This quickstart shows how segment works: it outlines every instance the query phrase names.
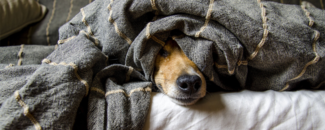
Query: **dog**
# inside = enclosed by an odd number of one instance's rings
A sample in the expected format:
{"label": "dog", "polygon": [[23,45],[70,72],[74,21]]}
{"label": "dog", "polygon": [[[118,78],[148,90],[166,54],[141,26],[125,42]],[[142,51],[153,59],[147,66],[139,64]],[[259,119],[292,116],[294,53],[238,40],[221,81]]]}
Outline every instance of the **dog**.
{"label": "dog", "polygon": [[180,47],[178,46],[177,42],[169,38],[166,43],[163,47],[159,52],[159,53],[156,57],[155,64],[154,77],[154,81],[156,85],[160,90],[162,92],[166,95],[171,98],[174,103],[181,105],[190,105],[195,104],[198,100],[206,95],[206,81],[203,75],[199,70],[195,63],[190,60],[184,53]]}

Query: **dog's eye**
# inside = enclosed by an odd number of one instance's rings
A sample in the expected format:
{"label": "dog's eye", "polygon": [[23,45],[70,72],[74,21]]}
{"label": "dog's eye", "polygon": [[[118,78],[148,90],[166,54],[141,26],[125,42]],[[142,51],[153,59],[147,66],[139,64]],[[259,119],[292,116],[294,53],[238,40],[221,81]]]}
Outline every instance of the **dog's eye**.
{"label": "dog's eye", "polygon": [[161,49],[159,53],[162,57],[167,57],[169,54],[166,50],[162,49]]}

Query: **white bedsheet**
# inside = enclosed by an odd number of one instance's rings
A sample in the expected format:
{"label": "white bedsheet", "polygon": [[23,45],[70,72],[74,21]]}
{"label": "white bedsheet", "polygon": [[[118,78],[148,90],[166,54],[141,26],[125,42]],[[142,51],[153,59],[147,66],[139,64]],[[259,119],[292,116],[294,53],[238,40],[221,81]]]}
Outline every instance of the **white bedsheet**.
{"label": "white bedsheet", "polygon": [[310,91],[304,90],[293,92],[278,92],[274,91],[256,92],[246,90],[241,92],[221,93],[210,93],[193,106],[180,106],[175,104],[166,96],[160,93],[152,93],[150,112],[147,117],[145,129],[156,130],[188,130],[186,129],[194,130],[215,129],[230,130],[244,130],[248,129],[259,130],[267,130],[271,129],[280,130],[325,130],[325,104],[324,99],[325,91]]}

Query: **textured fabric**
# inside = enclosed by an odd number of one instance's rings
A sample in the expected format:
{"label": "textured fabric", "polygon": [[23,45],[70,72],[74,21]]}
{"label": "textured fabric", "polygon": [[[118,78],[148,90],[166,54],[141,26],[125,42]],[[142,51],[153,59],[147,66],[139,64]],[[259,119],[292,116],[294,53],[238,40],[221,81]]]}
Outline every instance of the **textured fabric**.
{"label": "textured fabric", "polygon": [[325,115],[323,111],[325,107],[324,99],[325,91],[308,91],[304,90],[293,92],[278,92],[270,90],[263,92],[256,92],[244,90],[244,91],[228,93],[223,92],[213,93],[209,94],[194,105],[185,107],[176,105],[166,96],[161,93],[152,93],[152,101],[150,107],[150,114],[149,112],[144,130],[168,130],[172,129],[201,130],[236,130],[240,129],[245,130],[302,130],[321,130],[325,129],[324,120],[325,122]]}
{"label": "textured fabric", "polygon": [[13,46],[1,47],[0,50],[1,54],[0,61],[1,64],[0,65],[1,69],[15,66],[25,65],[29,65],[34,64],[34,65],[41,64],[42,59],[43,59],[53,52],[55,48],[54,46],[49,46],[29,45],[23,45],[19,46]]}
{"label": "textured fabric", "polygon": [[0,3],[0,16],[2,20],[0,22],[0,40],[1,40],[10,35],[16,32],[17,32],[29,24],[40,21],[45,15],[46,13],[46,7],[37,3],[35,0],[1,0]]}
{"label": "textured fabric", "polygon": [[[94,0],[37,0],[38,2],[46,7],[48,11],[45,17],[41,22],[28,26],[24,28],[18,33],[12,35],[7,38],[0,40],[0,46],[9,45],[31,44],[44,45],[56,45],[58,38],[58,28],[69,20],[80,11],[80,9],[88,4]],[[308,1],[318,8],[324,9],[325,1],[323,0],[310,0]],[[300,5],[302,0],[271,0],[273,1],[286,4],[295,4]]]}
{"label": "textured fabric", "polygon": [[[197,1],[122,1],[97,1],[82,9],[80,13],[69,22],[60,28],[60,36],[59,45],[74,38],[77,34],[86,36],[109,57],[116,57],[120,63],[131,66],[136,70],[142,70],[148,81],[152,75],[154,58],[164,42],[173,30],[179,30],[186,35],[174,38],[185,53],[211,81],[226,90],[238,90],[242,89],[261,90],[271,89],[280,91],[297,89],[303,85],[317,87],[324,81],[324,59],[324,42],[323,38],[325,34],[324,11],[316,8],[303,6],[285,5],[272,2],[248,1],[215,1],[203,1],[196,4]],[[156,9],[159,15],[155,16]]]}
{"label": "textured fabric", "polygon": [[[323,58],[325,54],[324,47],[325,24],[324,11],[310,6],[287,5],[271,2],[227,0],[210,1],[138,0],[126,0],[120,1],[96,0],[87,6],[83,7],[77,15],[59,29],[59,40],[48,39],[47,35],[40,38],[39,42],[46,40],[49,45],[58,43],[57,49],[53,46],[43,50],[44,55],[36,55],[39,49],[28,52],[27,45],[15,46],[0,52],[5,58],[1,61],[0,80],[1,91],[0,124],[0,129],[71,129],[81,122],[88,129],[142,129],[149,108],[150,94],[152,85],[151,81],[153,74],[155,57],[168,37],[173,36],[187,56],[193,61],[204,74],[208,80],[224,90],[239,90],[243,89],[258,90],[271,89],[281,91],[303,88],[308,89],[324,89],[324,62]],[[28,64],[23,55],[35,57],[35,62]],[[55,49],[51,54],[44,58],[46,52],[48,54]],[[16,60],[7,58],[16,56]],[[85,110],[88,115],[83,115]]]}

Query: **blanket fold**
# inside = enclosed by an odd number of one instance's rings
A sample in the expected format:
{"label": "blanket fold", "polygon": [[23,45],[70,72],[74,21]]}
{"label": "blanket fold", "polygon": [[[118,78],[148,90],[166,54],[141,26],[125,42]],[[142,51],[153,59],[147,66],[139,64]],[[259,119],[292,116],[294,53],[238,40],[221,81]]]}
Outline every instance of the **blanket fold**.
{"label": "blanket fold", "polygon": [[[149,109],[150,99],[155,58],[167,39],[172,38],[176,41],[184,52],[198,67],[208,80],[224,90],[239,90],[243,89],[258,90],[265,90],[270,89],[278,91],[303,89],[323,89],[325,78],[324,64],[325,48],[325,11],[311,6],[287,5],[257,0],[246,1],[230,0],[191,0],[187,1],[179,0],[96,0],[82,9],[76,16],[59,29],[59,37],[57,49],[53,46],[26,46],[1,47],[0,70],[0,129],[72,129],[75,122],[87,122],[87,129],[142,129]],[[76,120],[77,111],[84,107],[79,104],[85,100],[87,116]]]}

